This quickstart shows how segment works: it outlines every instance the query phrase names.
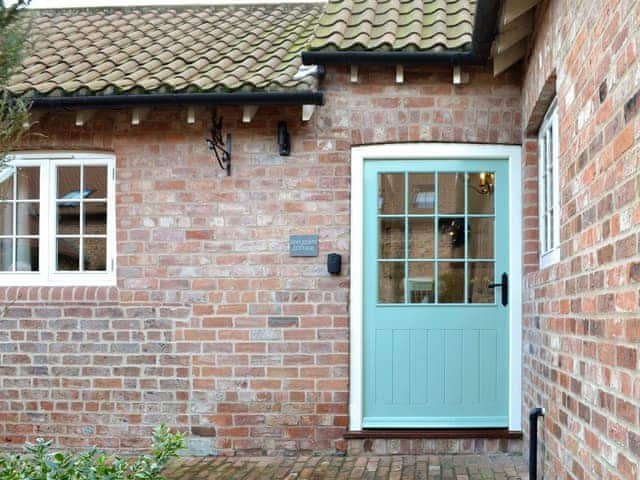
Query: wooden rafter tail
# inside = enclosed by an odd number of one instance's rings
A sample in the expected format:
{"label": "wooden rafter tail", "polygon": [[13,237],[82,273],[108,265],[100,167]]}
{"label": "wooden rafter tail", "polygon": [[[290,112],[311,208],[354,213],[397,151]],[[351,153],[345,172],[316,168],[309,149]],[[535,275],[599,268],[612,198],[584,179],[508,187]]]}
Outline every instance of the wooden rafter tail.
{"label": "wooden rafter tail", "polygon": [[517,18],[533,8],[541,1],[539,0],[506,0],[504,4],[500,21],[500,25],[503,27],[512,22]]}
{"label": "wooden rafter tail", "polygon": [[502,53],[493,57],[493,72],[494,76],[501,74],[518,61],[525,56],[527,49],[527,40],[525,39],[519,42]]}

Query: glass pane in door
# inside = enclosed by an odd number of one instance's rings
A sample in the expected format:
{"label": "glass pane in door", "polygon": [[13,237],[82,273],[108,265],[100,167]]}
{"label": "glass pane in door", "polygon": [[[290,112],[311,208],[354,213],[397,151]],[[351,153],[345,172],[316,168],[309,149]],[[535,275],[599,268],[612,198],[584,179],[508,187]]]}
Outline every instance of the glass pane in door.
{"label": "glass pane in door", "polygon": [[495,201],[494,194],[495,172],[461,172],[429,172],[379,173],[378,178],[377,254],[378,270],[378,303],[441,303],[445,304],[494,303],[494,292],[486,286],[495,282]]}

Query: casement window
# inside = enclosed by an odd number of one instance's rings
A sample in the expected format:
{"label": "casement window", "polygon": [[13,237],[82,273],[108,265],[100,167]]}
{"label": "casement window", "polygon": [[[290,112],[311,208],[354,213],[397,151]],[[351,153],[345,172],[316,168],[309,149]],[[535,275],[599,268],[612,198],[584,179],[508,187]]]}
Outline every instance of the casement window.
{"label": "casement window", "polygon": [[113,156],[102,154],[17,154],[9,157],[7,164],[0,168],[0,285],[86,286],[115,285],[115,160]]}
{"label": "casement window", "polygon": [[539,132],[538,140],[539,162],[538,184],[539,194],[539,221],[540,243],[540,266],[545,267],[559,261],[560,257],[559,245],[560,241],[560,210],[559,177],[559,142],[558,115],[555,99],[545,116]]}

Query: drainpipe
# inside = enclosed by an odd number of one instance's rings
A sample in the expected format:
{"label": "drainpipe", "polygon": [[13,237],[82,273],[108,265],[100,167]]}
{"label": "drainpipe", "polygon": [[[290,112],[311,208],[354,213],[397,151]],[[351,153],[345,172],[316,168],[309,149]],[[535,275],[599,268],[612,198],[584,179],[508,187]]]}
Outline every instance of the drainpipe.
{"label": "drainpipe", "polygon": [[540,416],[544,417],[545,413],[544,408],[538,407],[530,410],[529,417],[530,426],[529,449],[529,480],[537,480],[537,460],[538,438],[538,420]]}

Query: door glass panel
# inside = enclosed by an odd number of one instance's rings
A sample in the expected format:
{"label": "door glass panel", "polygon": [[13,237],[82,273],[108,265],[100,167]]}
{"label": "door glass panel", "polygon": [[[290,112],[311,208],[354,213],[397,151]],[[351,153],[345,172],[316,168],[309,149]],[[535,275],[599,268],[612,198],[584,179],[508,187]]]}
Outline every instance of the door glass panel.
{"label": "door glass panel", "polygon": [[464,244],[465,237],[464,228],[464,217],[439,217],[438,221],[439,225],[438,258],[443,259],[464,258],[465,251]]}
{"label": "door glass panel", "polygon": [[468,286],[469,298],[469,303],[494,303],[494,289],[488,288],[489,284],[494,283],[494,262],[469,262],[469,282]]}
{"label": "door glass panel", "polygon": [[61,271],[79,271],[80,246],[80,238],[59,238],[57,241],[57,261],[56,270]]}
{"label": "door glass panel", "polygon": [[408,292],[408,303],[434,303],[434,262],[411,262],[409,265]]}
{"label": "door glass panel", "polygon": [[435,239],[434,222],[434,218],[409,218],[409,258],[418,259],[430,259],[434,258],[434,245]]}
{"label": "door glass panel", "polygon": [[464,303],[465,277],[465,273],[464,262],[438,262],[438,303]]}
{"label": "door glass panel", "polygon": [[378,210],[380,214],[405,214],[405,209],[404,205],[405,197],[405,175],[402,173],[398,174],[379,174],[378,191]]}
{"label": "door glass panel", "polygon": [[468,214],[494,214],[494,195],[495,173],[491,172],[481,172],[477,173],[468,173]]}
{"label": "door glass panel", "polygon": [[405,262],[378,262],[378,303],[404,303],[404,274]]}
{"label": "door glass panel", "polygon": [[468,218],[469,225],[468,232],[468,257],[471,259],[494,259],[494,218]]}
{"label": "door glass panel", "polygon": [[433,214],[435,209],[435,174],[431,173],[410,173],[408,180],[409,184],[408,207],[409,214]]}
{"label": "door glass panel", "polygon": [[405,256],[405,235],[404,218],[381,218],[379,221],[379,258],[390,259],[403,259]]}
{"label": "door glass panel", "polygon": [[465,180],[465,175],[460,171],[455,173],[438,173],[438,212],[441,214],[464,214],[465,194],[464,190]]}
{"label": "door glass panel", "polygon": [[494,292],[486,286],[493,282],[495,265],[495,223],[494,172],[427,172],[385,173],[378,175],[378,303],[494,303]]}

